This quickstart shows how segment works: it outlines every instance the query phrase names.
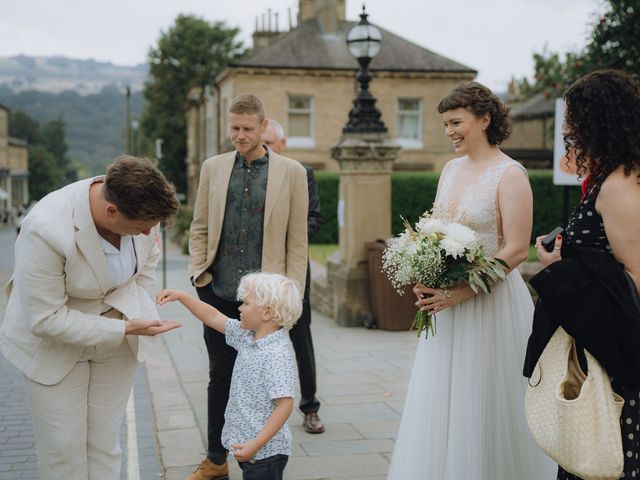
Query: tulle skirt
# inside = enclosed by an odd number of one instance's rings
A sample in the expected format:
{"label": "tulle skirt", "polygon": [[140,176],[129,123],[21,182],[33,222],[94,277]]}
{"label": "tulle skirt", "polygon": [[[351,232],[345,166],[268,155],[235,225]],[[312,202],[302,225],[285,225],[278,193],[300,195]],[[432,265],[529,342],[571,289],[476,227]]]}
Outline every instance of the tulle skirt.
{"label": "tulle skirt", "polygon": [[556,477],[557,465],[539,449],[529,433],[524,414],[524,396],[526,381],[522,374],[524,356],[533,318],[533,302],[520,273],[514,270],[488,294],[481,294],[438,314],[436,335],[425,340],[424,335],[420,338],[388,477],[397,480],[550,480]]}

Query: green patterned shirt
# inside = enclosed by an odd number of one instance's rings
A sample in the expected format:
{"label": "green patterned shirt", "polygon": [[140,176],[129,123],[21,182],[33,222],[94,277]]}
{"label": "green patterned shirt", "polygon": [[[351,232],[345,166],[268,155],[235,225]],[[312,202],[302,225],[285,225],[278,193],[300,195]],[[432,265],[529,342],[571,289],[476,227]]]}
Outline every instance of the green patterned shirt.
{"label": "green patterned shirt", "polygon": [[212,288],[215,295],[223,299],[232,301],[236,300],[236,293],[241,277],[248,273],[261,270],[263,239],[264,214],[268,172],[268,154],[249,163],[237,152],[231,176],[229,181],[223,225],[218,249],[211,270],[213,277]]}

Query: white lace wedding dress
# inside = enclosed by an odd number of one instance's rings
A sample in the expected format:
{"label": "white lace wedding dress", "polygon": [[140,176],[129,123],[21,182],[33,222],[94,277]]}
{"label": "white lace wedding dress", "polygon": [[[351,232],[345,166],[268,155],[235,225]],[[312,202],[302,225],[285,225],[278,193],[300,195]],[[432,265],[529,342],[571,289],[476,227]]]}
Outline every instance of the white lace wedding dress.
{"label": "white lace wedding dress", "polygon": [[[535,444],[526,425],[523,403],[526,381],[522,374],[523,361],[533,316],[532,299],[519,272],[514,270],[488,294],[480,294],[462,303],[437,314],[437,328],[435,337],[420,338],[388,477],[393,480],[549,480],[555,479],[557,467]],[[455,180],[459,169],[469,162],[467,156],[450,161],[441,180],[435,208],[447,210],[456,221],[466,224],[478,232],[487,256],[494,256],[501,240],[498,232],[496,208],[497,187],[505,170],[510,167],[524,169],[516,161],[506,161],[492,167],[470,184],[464,185]],[[457,205],[449,202],[454,198],[460,198]]]}

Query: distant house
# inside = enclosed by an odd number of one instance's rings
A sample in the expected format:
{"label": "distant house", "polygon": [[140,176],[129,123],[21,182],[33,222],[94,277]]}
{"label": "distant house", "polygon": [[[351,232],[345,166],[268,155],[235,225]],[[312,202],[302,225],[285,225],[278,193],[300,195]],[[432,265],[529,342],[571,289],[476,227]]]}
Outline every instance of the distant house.
{"label": "distant house", "polygon": [[[337,162],[330,157],[330,150],[339,140],[357,91],[355,76],[359,64],[346,47],[346,35],[356,23],[345,19],[345,0],[299,0],[298,26],[282,33],[269,27],[259,29],[253,34],[254,48],[252,54],[232,64],[218,75],[212,85],[191,91],[187,110],[188,136],[187,172],[188,180],[188,198],[192,203],[202,161],[210,156],[233,149],[228,140],[226,112],[232,98],[243,93],[254,93],[263,100],[268,115],[282,123],[287,133],[287,155],[319,169],[338,170]],[[380,27],[383,47],[370,64],[374,77],[370,87],[391,137],[404,148],[393,168],[409,170],[439,170],[453,154],[450,143],[443,133],[440,116],[436,110],[439,100],[458,84],[475,78],[477,72],[469,67],[437,54]],[[375,11],[371,11],[371,20],[375,21]]]}
{"label": "distant house", "polygon": [[0,104],[0,211],[5,212],[9,212],[28,203],[29,199],[28,188],[28,155],[25,141],[9,137],[8,130],[9,122],[9,109]]}
{"label": "distant house", "polygon": [[520,103],[512,105],[511,113],[512,123],[512,133],[508,140],[502,145],[502,149],[511,157],[521,162],[529,168],[551,168],[553,163],[555,103],[555,99],[539,93]]}

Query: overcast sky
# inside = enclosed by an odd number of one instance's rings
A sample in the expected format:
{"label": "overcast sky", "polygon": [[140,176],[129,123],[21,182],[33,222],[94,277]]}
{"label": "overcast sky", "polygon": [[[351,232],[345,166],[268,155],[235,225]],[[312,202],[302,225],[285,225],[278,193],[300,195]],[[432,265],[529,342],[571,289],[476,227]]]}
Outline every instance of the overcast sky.
{"label": "overcast sky", "polygon": [[[581,49],[585,44],[595,12],[603,12],[603,0],[367,0],[366,5],[371,21],[422,46],[479,70],[478,80],[499,91],[505,90],[510,77],[531,77],[533,72],[532,54],[547,45],[550,50],[563,52]],[[297,0],[69,0],[0,0],[0,56],[21,54],[32,55],[62,55],[74,58],[90,58],[122,65],[134,65],[145,61],[148,48],[156,43],[161,31],[166,31],[179,13],[195,14],[210,21],[224,20],[228,25],[240,27],[243,39],[248,44],[255,25],[255,17],[270,8],[279,13],[281,30],[288,25],[287,11],[290,7],[294,18],[297,11]],[[361,1],[347,0],[347,19],[356,20],[362,5]]]}

